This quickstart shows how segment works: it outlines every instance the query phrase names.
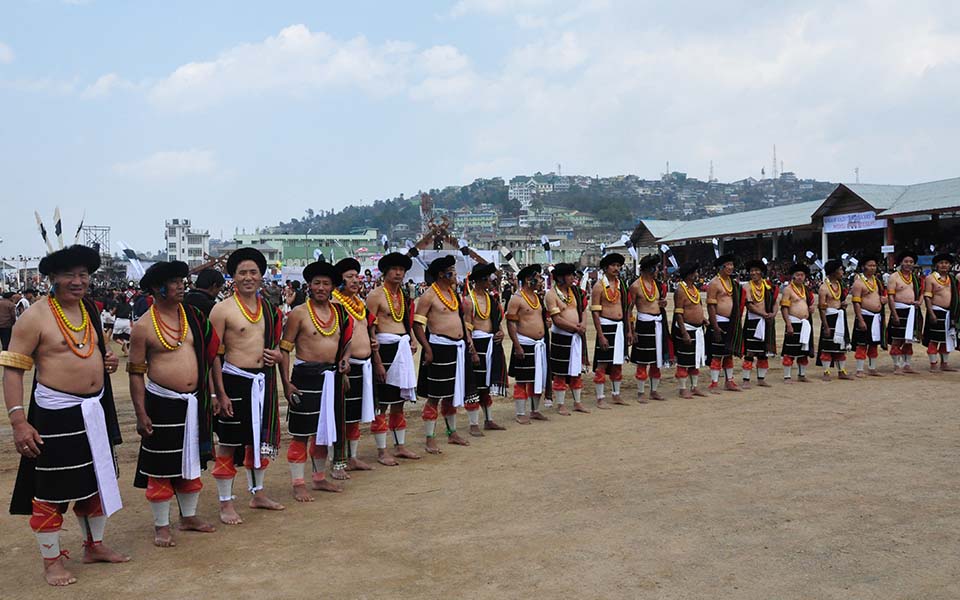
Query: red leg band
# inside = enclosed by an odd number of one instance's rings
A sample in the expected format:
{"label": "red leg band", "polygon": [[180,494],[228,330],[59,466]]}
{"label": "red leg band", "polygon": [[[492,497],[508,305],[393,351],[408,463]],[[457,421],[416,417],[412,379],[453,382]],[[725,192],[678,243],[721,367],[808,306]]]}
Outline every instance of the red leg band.
{"label": "red leg band", "polygon": [[878,358],[878,346],[876,345],[870,345],[867,351],[867,356],[870,358]]}
{"label": "red leg band", "polygon": [[452,399],[443,399],[440,404],[440,413],[444,416],[448,416],[455,415],[457,412],[456,406],[455,408],[452,403]]}
{"label": "red leg band", "polygon": [[308,447],[308,452],[311,458],[321,459],[325,460],[327,458],[328,452],[327,446],[323,445],[324,446],[317,445],[315,442],[315,437],[310,437]]}
{"label": "red leg band", "polygon": [[370,428],[372,433],[386,433],[389,429],[387,423],[387,415],[383,414],[377,414]]}
{"label": "red leg band", "polygon": [[855,360],[865,360],[867,357],[867,348],[864,346],[857,346],[855,350]]}
{"label": "red leg band", "polygon": [[212,470],[213,477],[219,479],[233,479],[237,473],[236,465],[235,467],[233,456],[215,456],[214,468]]}
{"label": "red leg band", "polygon": [[145,492],[146,499],[151,502],[158,502],[169,501],[174,495],[174,489],[171,480],[166,478],[160,478],[148,477],[148,485]]}
{"label": "red leg band", "polygon": [[552,387],[554,391],[565,391],[568,389],[568,385],[564,376],[555,375],[552,382]]}
{"label": "red leg band", "polygon": [[710,369],[713,370],[720,370],[722,367],[722,363],[720,358],[712,358],[710,361]]}
{"label": "red leg band", "polygon": [[795,361],[794,357],[788,356],[783,356],[782,361],[782,365],[785,367],[789,367],[793,366]]}
{"label": "red leg band", "polygon": [[676,368],[675,377],[678,379],[683,379],[689,376],[688,368],[679,366]]}
{"label": "red leg band", "polygon": [[63,519],[62,515],[57,504],[32,500],[32,514],[29,520],[30,526],[33,531],[39,533],[47,533],[59,531],[62,527]]}
{"label": "red leg band", "polygon": [[76,502],[74,506],[74,511],[75,515],[80,516],[92,517],[103,516],[104,514],[99,494],[98,494],[86,499]]}
{"label": "red leg band", "polygon": [[[248,469],[254,469],[254,459],[253,448],[249,446],[245,448],[244,463],[244,467]],[[261,465],[260,470],[265,469],[269,464],[269,459],[265,456],[261,456]]]}
{"label": "red leg band", "polygon": [[424,404],[422,411],[422,419],[425,421],[437,420],[439,415],[438,416],[437,406],[429,401]]}
{"label": "red leg band", "polygon": [[572,377],[570,383],[570,389],[576,390],[583,389],[583,380],[582,376]]}
{"label": "red leg band", "polygon": [[622,381],[622,365],[611,365],[610,377],[611,381]]}
{"label": "red leg band", "polygon": [[359,440],[361,436],[360,425],[359,423],[347,423],[346,426],[347,439],[351,441]]}
{"label": "red leg band", "polygon": [[175,490],[180,493],[193,493],[201,491],[203,487],[202,482],[200,478],[189,480],[179,478],[173,481],[174,487]]}
{"label": "red leg band", "polygon": [[636,372],[636,379],[642,381],[646,381],[649,377],[647,365],[638,365]]}
{"label": "red leg band", "polygon": [[808,365],[809,361],[809,358],[805,356],[798,358],[797,363],[800,365],[804,365],[804,366]]}
{"label": "red leg band", "polygon": [[744,360],[742,364],[743,371],[744,370],[749,371],[753,369],[753,362],[750,360]]}
{"label": "red leg band", "polygon": [[389,418],[389,429],[394,431],[398,430],[402,430],[406,428],[407,423],[403,411],[399,412],[391,412]]}
{"label": "red leg band", "polygon": [[655,379],[660,379],[662,374],[660,368],[653,364],[650,368],[650,376]]}

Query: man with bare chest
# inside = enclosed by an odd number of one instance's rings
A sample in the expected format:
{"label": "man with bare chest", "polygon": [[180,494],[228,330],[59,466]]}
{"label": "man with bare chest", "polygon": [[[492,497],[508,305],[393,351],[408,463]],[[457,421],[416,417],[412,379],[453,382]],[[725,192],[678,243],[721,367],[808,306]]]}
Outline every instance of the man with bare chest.
{"label": "man with bare chest", "polygon": [[[4,366],[3,380],[4,398],[13,433],[13,441],[21,459],[10,509],[11,514],[31,515],[30,524],[38,540],[47,584],[64,587],[77,581],[63,563],[68,554],[59,544],[64,512],[72,501],[83,541],[83,562],[126,562],[129,558],[102,544],[107,518],[122,507],[112,447],[121,442],[109,376],[117,369],[118,359],[106,348],[96,304],[86,297],[91,275],[101,266],[97,250],[77,245],[48,254],[39,264],[39,272],[51,280],[51,291],[46,300],[31,305],[19,318],[13,329],[9,349],[0,353],[0,365]],[[24,374],[36,365],[36,383],[27,412],[24,407]]]}
{"label": "man with bare chest", "polygon": [[575,285],[576,267],[570,263],[558,263],[553,270],[554,287],[545,293],[545,304],[551,320],[550,371],[553,376],[552,386],[558,414],[566,416],[571,414],[565,405],[566,393],[568,389],[573,393],[573,410],[582,413],[590,413],[583,405],[581,398],[584,366],[588,363],[586,356],[586,300],[581,289]]}
{"label": "man with bare chest", "polygon": [[[413,302],[404,290],[403,281],[412,264],[411,258],[404,254],[393,252],[383,256],[377,264],[383,278],[383,285],[372,290],[366,300],[367,309],[372,316],[376,343],[373,350],[374,375],[376,382],[376,417],[370,428],[376,443],[379,463],[388,466],[398,466],[397,458],[416,460],[419,456],[405,447],[406,424],[404,409],[405,401],[416,401],[416,374],[413,359],[417,346],[411,332],[414,309]],[[395,449],[393,456],[387,452],[387,433],[391,433]]]}
{"label": "man with bare chest", "polygon": [[830,366],[836,365],[839,380],[852,380],[845,369],[846,357],[846,348],[849,342],[848,327],[846,321],[847,291],[842,282],[844,270],[842,262],[838,260],[828,260],[824,266],[825,281],[820,285],[818,307],[820,315],[821,333],[818,345],[820,363],[824,368],[823,381],[831,380]]}
{"label": "man with bare chest", "polygon": [[[304,269],[303,276],[308,283],[309,298],[289,313],[281,342],[281,379],[285,396],[288,401],[288,429],[293,439],[288,448],[287,458],[289,463],[294,497],[299,502],[314,501],[305,484],[305,466],[307,455],[312,459],[312,489],[333,492],[342,491],[340,485],[325,478],[329,446],[333,446],[332,478],[339,480],[347,480],[347,413],[343,375],[350,372],[351,340],[357,326],[343,305],[330,303],[332,292],[342,281],[339,271],[327,262],[313,262]],[[290,353],[295,351],[296,355],[291,376]]]}
{"label": "man with bare chest", "polygon": [[208,320],[199,309],[183,304],[185,288],[184,280],[189,274],[188,264],[178,261],[152,264],[139,283],[143,291],[153,296],[154,301],[147,313],[132,328],[129,361],[127,365],[131,392],[141,443],[134,485],[144,489],[153,514],[155,533],[154,544],[159,547],[176,546],[171,534],[169,514],[171,499],[176,496],[181,516],[179,527],[181,531],[214,532],[214,527],[196,516],[201,484],[201,465],[212,458],[212,424],[213,410],[207,384],[211,365],[220,365],[217,356],[219,341]]}
{"label": "man with bare chest", "polygon": [[780,307],[785,326],[784,340],[781,354],[785,383],[792,383],[792,367],[796,363],[798,367],[798,381],[806,382],[806,369],[809,362],[809,357],[813,356],[812,343],[812,313],[815,301],[814,295],[805,287],[810,268],[802,264],[794,264],[790,270],[791,279],[781,295]]}
{"label": "man with bare chest", "polygon": [[226,268],[234,283],[234,296],[214,306],[209,319],[221,342],[222,371],[215,368],[212,373],[220,408],[215,424],[218,442],[213,475],[217,483],[220,502],[220,520],[226,524],[243,523],[234,506],[233,485],[237,465],[245,466],[251,509],[283,510],[284,506],[268,498],[263,489],[264,471],[279,450],[280,436],[276,368],[282,354],[277,348],[282,332],[282,319],[279,309],[260,296],[259,292],[266,269],[266,258],[255,248],[240,248],[229,255]]}
{"label": "man with bare chest", "polygon": [[355,258],[347,258],[338,262],[335,267],[342,281],[332,292],[331,302],[342,306],[350,316],[354,324],[350,344],[350,363],[349,384],[345,396],[345,416],[348,458],[346,470],[372,470],[370,466],[359,459],[360,424],[373,422],[375,414],[374,383],[372,354],[376,344],[373,326],[373,315],[369,313],[363,299],[358,295],[363,284],[360,278],[361,266]]}
{"label": "man with bare chest", "polygon": [[956,349],[956,323],[960,306],[960,295],[957,288],[957,281],[951,270],[956,260],[953,255],[942,253],[935,256],[933,260],[934,271],[926,277],[924,284],[924,301],[926,305],[926,315],[923,342],[927,347],[931,372],[941,371],[948,372],[957,370],[948,364],[950,353]]}
{"label": "man with bare chest", "polygon": [[898,255],[896,261],[900,268],[889,277],[887,288],[887,299],[890,310],[887,332],[890,353],[894,363],[894,374],[899,375],[915,372],[910,364],[913,353],[913,343],[919,340],[923,329],[920,309],[923,284],[921,278],[915,271],[917,255],[910,251]]}
{"label": "man with bare chest", "polygon": [[768,356],[776,353],[775,327],[776,305],[778,290],[766,277],[767,265],[761,260],[751,260],[744,265],[751,278],[746,285],[746,316],[744,321],[743,334],[744,357],[742,365],[742,389],[749,389],[751,372],[755,363],[757,368],[757,386],[766,387],[770,385],[766,380],[769,365]]}
{"label": "man with bare chest", "polygon": [[[664,310],[667,304],[665,286],[661,286],[655,276],[656,270],[660,264],[660,255],[650,255],[640,260],[640,275],[630,288],[629,296],[632,300],[627,320],[630,326],[628,338],[632,341],[631,362],[637,365],[636,376],[638,385],[637,394],[638,403],[647,403],[644,396],[646,383],[650,381],[650,400],[666,400],[658,391],[667,341],[665,337]],[[637,311],[636,322],[632,322],[629,316],[634,307]]]}
{"label": "man with bare chest", "polygon": [[878,260],[873,257],[862,257],[859,262],[860,273],[855,277],[851,290],[851,300],[854,308],[855,324],[852,337],[856,362],[856,377],[864,377],[864,367],[866,362],[869,376],[881,376],[877,369],[878,347],[882,345],[886,349],[886,342],[883,332],[884,324],[884,306],[886,298],[886,290],[877,274]]}
{"label": "man with bare chest", "polygon": [[612,386],[612,401],[616,404],[627,405],[620,397],[622,377],[622,367],[625,359],[626,345],[626,329],[625,320],[629,301],[627,288],[620,277],[620,272],[625,262],[623,255],[618,253],[610,253],[601,258],[599,265],[601,275],[592,290],[590,307],[593,317],[594,326],[597,333],[593,363],[597,408],[604,409],[610,408],[605,402],[604,386],[607,373],[610,377]]}
{"label": "man with bare chest", "polygon": [[678,381],[680,397],[687,399],[697,396],[707,396],[698,388],[700,368],[706,364],[706,344],[704,332],[705,315],[700,291],[698,286],[699,266],[695,263],[685,263],[678,268],[677,275],[681,278],[674,296],[674,315],[672,327],[672,335],[677,362],[676,377]]}
{"label": "man with bare chest", "polygon": [[712,393],[720,394],[719,377],[722,368],[725,378],[725,390],[739,392],[741,390],[734,380],[734,356],[741,354],[742,328],[741,318],[743,307],[742,290],[741,285],[735,274],[736,257],[730,253],[717,258],[714,264],[718,269],[717,274],[709,283],[707,289],[707,305],[710,341],[708,352],[710,359],[711,383],[708,390]]}
{"label": "man with bare chest", "polygon": [[455,256],[449,255],[435,259],[430,264],[426,274],[434,281],[419,300],[416,307],[413,329],[422,349],[418,388],[418,395],[426,399],[422,414],[425,425],[426,449],[429,454],[440,454],[434,435],[438,412],[444,416],[448,443],[467,447],[470,443],[456,432],[456,410],[476,394],[471,365],[478,360],[471,338],[467,336],[456,286]]}
{"label": "man with bare chest", "polygon": [[[514,378],[514,398],[517,422],[521,424],[529,424],[531,419],[540,420],[549,420],[539,410],[539,403],[547,385],[549,368],[547,362],[548,351],[545,336],[546,328],[545,315],[539,294],[542,284],[541,267],[538,263],[524,267],[518,272],[517,277],[519,288],[518,293],[513,295],[507,308],[506,314],[508,333],[513,344],[509,375]],[[527,400],[530,400],[530,416],[527,415]]]}
{"label": "man with bare chest", "polygon": [[473,366],[478,402],[465,404],[470,424],[470,434],[476,437],[484,436],[480,427],[480,408],[484,411],[484,430],[504,430],[505,428],[495,422],[492,413],[492,394],[503,396],[507,383],[507,371],[502,342],[504,336],[503,329],[504,311],[495,289],[496,279],[496,266],[490,262],[474,266],[469,276],[470,284],[463,299],[463,308],[465,325],[473,340],[478,360]]}

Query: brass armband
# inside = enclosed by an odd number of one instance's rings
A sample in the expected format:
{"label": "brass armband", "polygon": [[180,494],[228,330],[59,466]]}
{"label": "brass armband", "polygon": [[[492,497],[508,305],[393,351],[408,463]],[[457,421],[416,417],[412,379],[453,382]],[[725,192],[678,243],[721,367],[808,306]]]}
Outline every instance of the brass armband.
{"label": "brass armband", "polygon": [[372,324],[375,325],[377,325],[379,320],[379,317],[374,317]]}
{"label": "brass armband", "polygon": [[287,353],[294,351],[295,347],[294,342],[287,340],[280,340],[279,345],[280,350]]}
{"label": "brass armband", "polygon": [[674,310],[674,314],[684,314],[684,309],[682,308],[675,308]]}
{"label": "brass armband", "polygon": [[932,291],[928,291],[923,293],[924,297],[932,298],[934,297],[934,293]]}
{"label": "brass armband", "polygon": [[147,373],[147,369],[148,367],[147,363],[132,363],[128,362],[126,366],[126,370],[128,374],[135,375],[142,375]]}
{"label": "brass armband", "polygon": [[719,302],[715,299],[708,299],[707,302],[708,305],[717,305],[718,303]]}
{"label": "brass armband", "polygon": [[509,315],[509,314],[505,316],[506,320],[511,321],[517,322],[521,319],[519,319],[519,315]]}
{"label": "brass armband", "polygon": [[788,299],[785,298],[781,300],[780,305],[783,307],[790,307],[793,303]]}
{"label": "brass armband", "polygon": [[598,304],[596,305],[591,305],[590,308],[591,311],[596,312],[602,311],[602,305]]}
{"label": "brass armband", "polygon": [[862,303],[862,297],[858,296],[852,296],[851,300],[852,300],[853,303]]}
{"label": "brass armband", "polygon": [[224,356],[225,354],[225,347],[222,343],[218,348],[217,353],[218,356]]}
{"label": "brass armband", "polygon": [[475,328],[475,326],[474,325],[469,323],[465,323],[465,327],[468,331],[473,332]]}
{"label": "brass armband", "polygon": [[823,309],[827,309],[828,307],[826,303],[820,303],[819,305],[818,303],[818,308]]}
{"label": "brass armband", "polygon": [[552,316],[558,314],[559,314],[563,311],[560,308],[556,307],[549,311],[549,314]]}
{"label": "brass armband", "polygon": [[428,322],[428,318],[424,315],[416,314],[413,317],[414,322],[419,323],[422,325],[426,326]]}
{"label": "brass armband", "polygon": [[26,371],[34,367],[34,361],[31,356],[9,351],[2,351],[0,354],[0,366]]}

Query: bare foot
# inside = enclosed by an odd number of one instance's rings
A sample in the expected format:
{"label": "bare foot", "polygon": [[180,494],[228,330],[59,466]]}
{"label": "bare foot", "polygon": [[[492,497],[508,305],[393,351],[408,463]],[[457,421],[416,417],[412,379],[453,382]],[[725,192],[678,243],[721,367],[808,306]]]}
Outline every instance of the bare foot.
{"label": "bare foot", "polygon": [[880,372],[875,369],[871,369],[868,371],[868,375],[872,377],[883,377],[883,376]]}
{"label": "bare foot", "polygon": [[503,431],[507,429],[502,426],[491,420],[484,421],[484,430],[490,430]]}
{"label": "bare foot", "polygon": [[253,495],[249,503],[249,508],[277,511],[284,510],[285,506],[271,499],[260,491]]}
{"label": "bare foot", "polygon": [[726,381],[724,389],[727,391],[737,392],[741,392],[742,390],[735,382],[731,381]]}
{"label": "bare foot", "polygon": [[741,391],[742,390],[747,390],[752,388],[752,386],[749,380],[744,380],[740,386]]}
{"label": "bare foot", "polygon": [[314,501],[314,497],[309,492],[304,482],[292,486],[293,496],[296,501],[300,503],[308,503]]}
{"label": "bare foot", "polygon": [[338,484],[325,478],[312,481],[312,486],[313,490],[322,491],[335,493],[339,493],[343,491],[342,487]]}
{"label": "bare foot", "polygon": [[585,408],[583,404],[581,402],[578,402],[574,403],[574,412],[578,412],[586,414],[590,414],[590,410]]}
{"label": "bare foot", "polygon": [[479,425],[470,425],[469,434],[474,437],[485,437]]}
{"label": "bare foot", "polygon": [[[409,450],[405,446],[401,446],[397,445],[399,446],[395,446],[394,457],[414,460],[420,459],[419,455]],[[429,441],[427,445],[429,448]]]}
{"label": "bare foot", "polygon": [[852,378],[849,374],[842,372],[838,375],[838,380],[853,380],[853,376]]}
{"label": "bare foot", "polygon": [[345,481],[351,479],[351,477],[344,468],[332,468],[331,471],[331,478],[341,481]]}
{"label": "bare foot", "polygon": [[721,393],[720,389],[718,384],[712,383],[708,387],[708,392],[711,394],[716,395],[720,395]]}
{"label": "bare foot", "polygon": [[63,563],[63,557],[58,557],[54,559],[43,559],[44,567],[44,578],[49,585],[57,587],[61,587],[76,583],[77,579],[66,569]]}
{"label": "bare foot", "polygon": [[530,421],[531,422],[529,417],[525,415],[516,415],[515,419],[517,423],[523,425],[530,424]]}
{"label": "bare foot", "polygon": [[427,453],[437,455],[442,453],[441,449],[438,446],[435,438],[431,437],[426,440],[425,449]]}
{"label": "bare foot", "polygon": [[227,501],[221,501],[220,506],[219,517],[222,523],[230,525],[237,525],[243,523],[242,519],[236,511],[232,500]]}
{"label": "bare foot", "polygon": [[940,366],[940,370],[944,372],[954,372],[958,371],[958,369],[950,366],[946,363],[944,363]]}
{"label": "bare foot", "polygon": [[904,372],[902,368],[900,367],[896,367],[893,372],[894,375],[904,375]]}
{"label": "bare foot", "polygon": [[680,390],[679,393],[679,397],[683,399],[692,399],[693,397],[693,393],[689,390]]}
{"label": "bare foot", "polygon": [[649,403],[649,401],[645,396],[638,394],[637,398],[637,402],[640,404],[645,404]]}
{"label": "bare foot", "polygon": [[795,384],[796,382],[791,378],[784,378],[784,384]]}
{"label": "bare foot", "polygon": [[858,378],[865,378],[866,374],[862,371],[858,370],[857,372],[856,370],[855,377]]}
{"label": "bare foot", "polygon": [[832,380],[832,376],[828,373],[824,373],[822,376],[822,380],[826,382],[828,382]]}
{"label": "bare foot", "polygon": [[623,400],[621,396],[612,396],[612,403],[616,405],[627,406],[629,406],[629,403],[627,401]]}
{"label": "bare foot", "polygon": [[556,411],[558,415],[565,416],[570,416],[571,414],[569,410],[567,409],[565,405],[562,404],[558,406],[557,411]]}
{"label": "bare foot", "polygon": [[378,457],[377,459],[379,463],[385,466],[398,466],[399,462],[393,457],[386,453],[386,450],[378,450]]}
{"label": "bare foot", "polygon": [[612,407],[608,404],[607,404],[603,398],[599,398],[596,403],[596,407],[597,409],[606,410],[612,409]]}
{"label": "bare foot", "polygon": [[368,471],[373,470],[373,467],[357,458],[349,458],[346,469],[348,471]]}
{"label": "bare foot", "polygon": [[757,386],[760,387],[771,387],[770,383],[764,379],[760,379],[759,381],[758,379]]}
{"label": "bare foot", "polygon": [[939,365],[937,364],[930,364],[929,368],[929,372],[932,373],[936,373],[940,371]]}
{"label": "bare foot", "polygon": [[468,446],[470,445],[468,441],[454,431],[448,435],[448,443],[453,445]]}
{"label": "bare foot", "polygon": [[805,383],[809,382],[809,381],[805,375],[799,375],[797,379],[797,381],[801,383]]}
{"label": "bare foot", "polygon": [[691,391],[692,395],[698,397],[707,397],[707,394],[705,393],[697,387],[693,387]]}
{"label": "bare foot", "polygon": [[906,374],[913,374],[917,372],[912,368],[912,366],[908,364],[903,367],[902,371]]}
{"label": "bare foot", "polygon": [[158,547],[175,547],[176,545],[171,535],[170,526],[155,527],[155,534],[154,545]]}
{"label": "bare foot", "polygon": [[178,526],[179,531],[192,531],[204,533],[211,533],[216,531],[216,529],[212,524],[201,519],[195,516],[191,517],[181,517]]}
{"label": "bare foot", "polygon": [[663,395],[658,392],[660,391],[651,391],[650,398],[653,400],[661,401],[665,401],[667,399]]}
{"label": "bare foot", "polygon": [[130,557],[117,552],[106,546],[101,542],[86,545],[84,548],[83,563],[95,563],[99,562],[114,563],[124,563],[130,561]]}

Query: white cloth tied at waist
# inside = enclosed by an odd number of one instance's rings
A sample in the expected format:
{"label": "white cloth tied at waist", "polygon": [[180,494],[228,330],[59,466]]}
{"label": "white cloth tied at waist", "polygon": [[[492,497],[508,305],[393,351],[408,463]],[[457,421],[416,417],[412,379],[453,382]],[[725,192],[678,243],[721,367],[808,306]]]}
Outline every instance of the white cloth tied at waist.
{"label": "white cloth tied at waist", "polygon": [[662,335],[663,319],[661,314],[656,314],[656,315],[638,312],[637,317],[638,321],[655,323],[655,334],[656,338],[655,342],[656,348],[656,362],[658,369],[663,366],[662,354],[663,356],[662,339]]}
{"label": "white cloth tied at waist", "polygon": [[251,381],[251,400],[250,405],[253,440],[253,447],[254,469],[261,469],[261,430],[262,414],[265,397],[265,374],[261,372],[256,374],[248,372],[225,360],[222,371],[227,374],[242,377]]}
{"label": "white cloth tied at waist", "polygon": [[754,339],[763,341],[765,340],[766,322],[766,318],[760,315],[747,311],[747,320],[753,320],[757,321],[756,328],[753,335]]}
{"label": "white cloth tied at waist", "polygon": [[879,312],[875,313],[861,307],[861,314],[864,318],[865,322],[867,317],[871,318],[870,333],[870,341],[876,343],[881,343],[881,329],[882,325],[881,320],[881,316]]}
{"label": "white cloth tied at waist", "polygon": [[615,333],[614,348],[614,353],[612,363],[614,365],[622,365],[624,362],[624,349],[625,341],[623,325],[623,321],[617,321],[605,318],[606,317],[600,317],[601,325],[615,325],[617,328]]}
{"label": "white cloth tied at waist", "polygon": [[936,318],[944,320],[945,340],[946,348],[948,353],[953,352],[956,348],[956,330],[952,323],[950,311],[943,307],[932,305],[933,310],[944,314]]}
{"label": "white cloth tied at waist", "polygon": [[844,310],[836,308],[828,308],[826,310],[826,315],[839,315],[834,330],[834,334],[832,339],[833,343],[841,345],[845,344],[845,329],[846,325],[845,321],[846,314]]}
{"label": "white cloth tied at waist", "polygon": [[34,398],[37,406],[47,410],[63,410],[80,405],[87,438],[90,448],[102,507],[105,515],[109,516],[122,508],[122,504],[108,431],[104,412],[100,401],[103,395],[103,389],[94,397],[79,397],[52,389],[38,382],[35,391]]}
{"label": "white cloth tied at waist", "polygon": [[369,357],[365,359],[350,358],[350,365],[361,366],[363,381],[362,398],[361,423],[369,423],[373,421],[375,416],[373,382],[372,359]]}
{"label": "white cloth tied at waist", "polygon": [[148,381],[146,385],[146,391],[154,395],[167,399],[183,401],[187,404],[182,449],[181,472],[181,477],[186,480],[192,480],[201,477],[199,438],[198,400],[195,393],[180,393],[161,386],[152,381]]}
{"label": "white cloth tied at waist", "polygon": [[800,324],[800,343],[801,349],[805,351],[809,350],[811,337],[812,329],[809,319],[801,319],[795,316],[791,315],[789,316],[791,324]]}
{"label": "white cloth tied at waist", "polygon": [[410,345],[410,336],[406,334],[401,335],[390,333],[378,333],[376,337],[379,344],[398,344],[398,348],[393,361],[386,374],[385,384],[400,388],[400,397],[404,400],[410,401],[415,400],[415,395],[417,382],[413,357]]}
{"label": "white cloth tied at waist", "polygon": [[551,325],[551,333],[558,334],[571,337],[570,355],[567,376],[576,377],[580,376],[583,370],[582,355],[582,337],[578,334],[563,330],[555,325]]}
{"label": "white cloth tied at waist", "polygon": [[466,368],[465,357],[466,342],[463,340],[455,340],[436,334],[431,333],[429,340],[431,344],[443,345],[456,347],[456,372],[454,382],[454,390],[453,407],[460,407],[464,405],[465,399],[465,380],[466,376],[465,369]]}
{"label": "white cloth tied at waist", "polygon": [[472,333],[473,339],[487,339],[491,341],[488,344],[484,355],[485,369],[485,386],[489,388],[491,380],[491,376],[494,344],[493,340],[494,334],[492,333],[475,329]]}
{"label": "white cloth tied at waist", "polygon": [[904,337],[905,341],[915,341],[915,333],[914,335],[915,328],[916,306],[912,304],[906,304],[898,302],[895,302],[895,309],[909,309],[906,321],[905,332]]}
{"label": "white cloth tied at waist", "polygon": [[517,338],[521,345],[534,345],[535,370],[534,383],[534,393],[539,394],[543,392],[545,387],[547,376],[547,359],[546,344],[543,338],[537,340],[518,333]]}
{"label": "white cloth tied at waist", "polygon": [[706,342],[703,327],[702,326],[695,326],[684,323],[685,328],[689,332],[694,332],[695,336],[695,369],[705,365],[706,365]]}

